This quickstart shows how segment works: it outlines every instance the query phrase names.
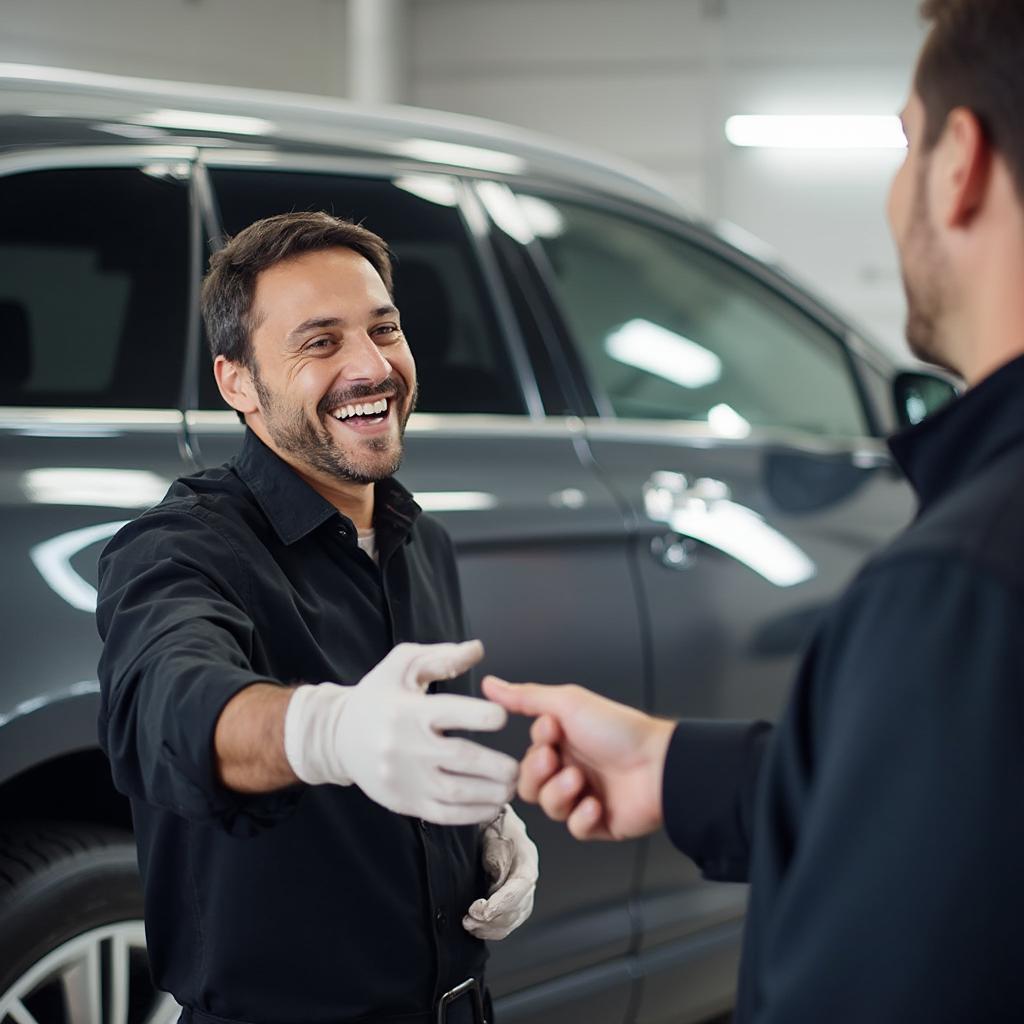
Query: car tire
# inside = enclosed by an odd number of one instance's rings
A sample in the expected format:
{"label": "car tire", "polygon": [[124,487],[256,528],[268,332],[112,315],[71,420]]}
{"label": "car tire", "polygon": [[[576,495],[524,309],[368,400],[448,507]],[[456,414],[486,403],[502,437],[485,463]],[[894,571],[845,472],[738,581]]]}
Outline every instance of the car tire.
{"label": "car tire", "polygon": [[[151,986],[145,952],[142,892],[132,834],[94,825],[35,822],[0,826],[0,1024],[19,1019],[58,1024],[70,1019],[149,1021],[176,1021],[176,1004]],[[88,1012],[71,1013],[71,1004],[85,1000],[92,1004]]]}

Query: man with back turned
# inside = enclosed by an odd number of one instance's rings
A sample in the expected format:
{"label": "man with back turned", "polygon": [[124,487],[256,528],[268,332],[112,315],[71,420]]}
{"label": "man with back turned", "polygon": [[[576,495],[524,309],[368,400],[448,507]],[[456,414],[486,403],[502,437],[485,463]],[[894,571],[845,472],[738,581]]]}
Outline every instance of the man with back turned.
{"label": "man with back turned", "polygon": [[580,839],[636,837],[662,826],[709,879],[752,882],[739,984],[736,1024],[941,1024],[1024,1021],[1020,928],[1024,904],[1024,254],[1024,7],[1020,0],[929,0],[922,8],[931,25],[903,117],[910,148],[892,186],[887,213],[900,256],[908,304],[907,340],[917,356],[962,375],[969,389],[951,405],[891,440],[892,451],[919,496],[919,513],[905,533],[866,565],[819,628],[803,660],[789,706],[776,729],[762,723],[660,721],[575,687],[512,686],[485,679],[483,691],[510,710],[537,716],[519,788]]}

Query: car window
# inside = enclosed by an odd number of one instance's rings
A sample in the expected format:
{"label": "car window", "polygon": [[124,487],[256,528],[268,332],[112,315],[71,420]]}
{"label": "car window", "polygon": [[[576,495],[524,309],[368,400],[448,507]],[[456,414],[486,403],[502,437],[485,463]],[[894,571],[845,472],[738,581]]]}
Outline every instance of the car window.
{"label": "car window", "polygon": [[521,202],[552,268],[555,291],[593,383],[618,417],[680,419],[709,422],[718,432],[742,437],[752,427],[782,427],[828,436],[856,436],[866,434],[864,413],[845,352],[836,339],[785,299],[724,260],[674,234],[602,209],[548,197],[522,196]]}
{"label": "car window", "polygon": [[125,407],[177,407],[180,397],[185,346],[188,286],[188,184],[163,177],[156,169],[106,168],[54,170],[0,177],[0,404],[30,406]]}
{"label": "car window", "polygon": [[[449,179],[424,177],[372,180],[330,175],[223,170],[211,173],[224,229],[230,236],[259,218],[293,210],[323,210],[357,221],[386,239],[395,254],[395,297],[416,363],[420,392],[418,409],[425,412],[523,414],[526,407],[482,280],[475,254],[456,206],[454,183]],[[201,400],[206,408],[223,407],[207,367],[201,382]]]}

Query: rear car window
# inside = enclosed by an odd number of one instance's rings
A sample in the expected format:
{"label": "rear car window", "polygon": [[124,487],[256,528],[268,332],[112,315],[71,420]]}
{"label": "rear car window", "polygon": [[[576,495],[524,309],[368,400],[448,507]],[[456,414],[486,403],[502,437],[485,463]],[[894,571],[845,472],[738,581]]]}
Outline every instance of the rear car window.
{"label": "rear car window", "polygon": [[177,407],[181,391],[188,301],[188,186],[157,167],[50,170],[0,177],[0,402],[0,406]]}

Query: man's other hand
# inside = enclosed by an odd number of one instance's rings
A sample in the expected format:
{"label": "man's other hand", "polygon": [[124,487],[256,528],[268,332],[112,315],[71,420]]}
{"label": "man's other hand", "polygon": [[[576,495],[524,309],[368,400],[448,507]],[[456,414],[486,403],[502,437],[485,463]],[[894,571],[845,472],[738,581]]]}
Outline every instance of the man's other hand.
{"label": "man's other hand", "polygon": [[327,683],[299,687],[290,700],[285,722],[285,752],[297,778],[310,784],[356,784],[368,797],[390,810],[442,825],[465,825],[490,821],[498,815],[514,791],[518,767],[514,759],[468,740],[444,735],[447,730],[497,732],[508,719],[503,709],[489,701],[453,694],[426,694],[429,683],[463,674],[483,657],[483,647],[478,640],[459,644],[400,644],[353,687]]}
{"label": "man's other hand", "polygon": [[579,687],[508,683],[489,676],[482,681],[485,696],[512,712],[537,717],[531,729],[532,744],[521,763],[519,793],[524,800],[539,804],[551,819],[565,821],[571,834],[578,839],[627,839],[646,835],[662,825],[661,790],[665,758],[675,723],[655,718]]}
{"label": "man's other hand", "polygon": [[464,928],[478,938],[491,941],[504,939],[532,914],[539,867],[537,848],[528,835],[525,824],[508,804],[496,819],[484,827],[482,838],[482,853],[484,865],[491,882],[488,898],[474,901],[463,920]]}

